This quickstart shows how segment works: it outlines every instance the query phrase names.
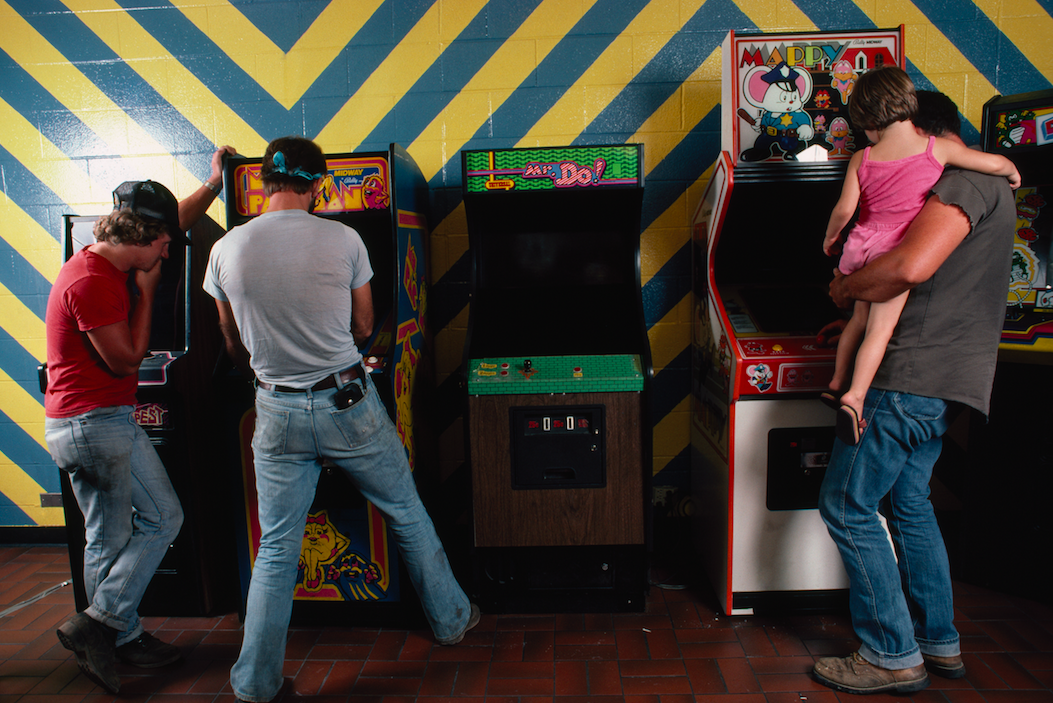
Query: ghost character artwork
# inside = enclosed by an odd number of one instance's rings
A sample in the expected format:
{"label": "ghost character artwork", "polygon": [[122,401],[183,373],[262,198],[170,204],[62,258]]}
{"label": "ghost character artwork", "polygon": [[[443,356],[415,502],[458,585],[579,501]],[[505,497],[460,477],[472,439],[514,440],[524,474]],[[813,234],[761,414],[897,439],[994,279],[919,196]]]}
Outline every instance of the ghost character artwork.
{"label": "ghost character artwork", "polygon": [[742,87],[744,100],[760,111],[759,117],[751,122],[751,126],[758,134],[753,146],[741,153],[742,161],[761,161],[781,153],[784,160],[796,160],[796,156],[807,144],[814,134],[812,119],[804,109],[804,104],[811,95],[812,81],[809,72],[791,67],[783,61],[774,67],[758,66],[746,71]]}

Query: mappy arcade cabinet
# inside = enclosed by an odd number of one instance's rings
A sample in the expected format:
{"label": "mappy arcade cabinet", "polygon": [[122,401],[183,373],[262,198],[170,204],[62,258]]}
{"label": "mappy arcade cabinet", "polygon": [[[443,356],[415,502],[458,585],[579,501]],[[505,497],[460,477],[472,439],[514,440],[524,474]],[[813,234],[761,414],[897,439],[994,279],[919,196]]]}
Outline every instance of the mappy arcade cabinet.
{"label": "mappy arcade cabinet", "polygon": [[838,553],[818,513],[818,492],[833,445],[834,413],[817,399],[832,377],[835,351],[816,342],[821,327],[842,317],[826,294],[835,261],[822,253],[822,240],[852,152],[866,144],[865,135],[853,131],[846,105],[857,75],[875,66],[903,63],[902,29],[858,32],[727,36],[723,44],[722,151],[694,217],[693,247],[692,478],[695,541],[724,612],[746,614],[762,603],[798,605],[837,598],[848,584]]}
{"label": "mappy arcade cabinet", "polygon": [[[341,221],[356,230],[364,241],[375,273],[371,283],[376,324],[372,339],[361,349],[364,362],[398,431],[419,485],[429,472],[420,470],[431,453],[420,449],[427,444],[427,428],[420,423],[422,396],[429,385],[429,336],[425,326],[427,246],[427,184],[412,158],[400,145],[391,144],[388,151],[326,155],[327,173],[313,214]],[[418,599],[404,576],[396,545],[380,512],[360,495],[337,468],[324,466],[306,524],[294,597],[293,622],[302,623],[412,623],[421,617]],[[249,579],[260,539],[251,445],[255,417],[251,388],[235,380],[226,394],[232,406],[230,419],[238,446],[231,448],[238,461],[237,489],[243,498],[244,514],[238,531],[243,614]],[[262,158],[228,158],[225,175],[229,227],[239,225],[266,211],[267,201],[259,175]]]}
{"label": "mappy arcade cabinet", "polygon": [[468,391],[467,434],[472,475],[475,597],[486,612],[580,612],[642,610],[647,586],[647,544],[650,520],[650,433],[647,396],[652,370],[643,314],[639,262],[640,219],[643,185],[641,145],[621,145],[462,151],[464,193],[473,268],[472,297],[464,357]]}

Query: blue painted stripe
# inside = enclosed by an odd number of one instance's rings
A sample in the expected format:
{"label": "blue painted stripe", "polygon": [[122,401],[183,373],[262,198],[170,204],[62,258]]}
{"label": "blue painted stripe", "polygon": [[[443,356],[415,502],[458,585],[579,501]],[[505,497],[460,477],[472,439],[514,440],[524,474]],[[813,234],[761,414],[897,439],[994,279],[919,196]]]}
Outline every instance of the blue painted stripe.
{"label": "blue painted stripe", "polygon": [[16,506],[4,495],[0,493],[0,526],[36,526],[36,523],[32,521],[26,513]]}
{"label": "blue painted stripe", "polygon": [[[390,112],[374,129],[365,142],[385,146],[392,141],[403,144],[409,144],[416,140],[424,130],[458,94],[478,71],[483,67],[538,6],[542,0],[524,0],[510,4],[502,1],[491,1],[465,28]],[[501,22],[498,28],[488,28],[494,14],[492,10],[494,5],[500,5]]]}
{"label": "blue painted stripe", "polygon": [[691,243],[687,242],[679,249],[642,288],[645,321],[649,329],[679,303],[691,290]]}
{"label": "blue painted stripe", "polygon": [[109,154],[103,142],[51,94],[46,90],[7,53],[0,50],[0,96],[16,111],[35,127],[50,141],[67,153],[77,152],[85,156]]}
{"label": "blue painted stripe", "polygon": [[329,2],[262,3],[257,0],[229,0],[230,4],[241,12],[260,31],[286,53],[290,50],[327,6]]}
{"label": "blue painted stripe", "polygon": [[1034,66],[1024,56],[990,19],[969,0],[914,0],[914,5],[923,13],[936,29],[943,33],[975,68],[1001,93],[1006,95],[1050,88],[1050,81]]}
{"label": "blue painted stripe", "polygon": [[690,389],[691,369],[691,348],[687,347],[674,359],[662,369],[655,373],[652,389],[651,407],[653,424],[657,425],[662,420],[682,402]]}
{"label": "blue painted stripe", "polygon": [[0,327],[0,358],[4,372],[21,387],[24,392],[42,402],[44,396],[40,393],[37,369],[38,361],[6,330]]}
{"label": "blue painted stripe", "polygon": [[[905,69],[915,86],[919,90],[928,90],[940,92],[938,88],[923,74],[916,67],[909,59],[907,59]],[[980,131],[973,126],[959,110],[959,118],[961,122],[961,137],[966,144],[977,145],[982,143]]]}
{"label": "blue painted stripe", "polygon": [[794,5],[809,18],[819,31],[870,30],[877,28],[867,15],[853,2],[832,3],[827,0],[794,0]]}
{"label": "blue painted stripe", "polygon": [[19,426],[4,413],[0,411],[0,451],[48,492],[59,492],[58,470],[48,452],[44,449]]}
{"label": "blue painted stripe", "polygon": [[[211,174],[210,160],[201,156],[213,154],[215,146],[190,122],[115,54],[74,15],[68,12],[58,0],[32,0],[44,13],[26,15],[27,21],[93,83],[96,88],[119,107],[189,171],[203,180]],[[41,119],[35,121],[45,136],[67,155],[75,158],[112,157],[118,156],[72,113],[26,75],[27,83],[18,86],[28,94],[22,97],[23,105],[19,110],[25,117],[40,113]],[[39,103],[25,105],[30,96],[41,99]]]}
{"label": "blue painted stripe", "polygon": [[624,134],[629,139],[644,123],[698,68],[721,43],[727,34],[726,30],[714,30],[713,27],[731,26],[757,29],[731,0],[712,0],[703,5],[674,37],[670,40],[597,117],[575,143],[583,143],[585,139],[605,138],[610,140],[612,135]]}

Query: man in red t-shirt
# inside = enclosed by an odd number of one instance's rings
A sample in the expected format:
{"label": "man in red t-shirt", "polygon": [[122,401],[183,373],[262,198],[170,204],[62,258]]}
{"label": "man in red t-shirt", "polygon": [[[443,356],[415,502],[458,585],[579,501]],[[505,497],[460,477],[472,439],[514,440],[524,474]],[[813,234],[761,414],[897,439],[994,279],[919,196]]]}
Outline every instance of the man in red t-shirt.
{"label": "man in red t-shirt", "polygon": [[133,420],[139,366],[148,351],[153,303],[170,242],[189,243],[184,232],[199,218],[221,189],[223,157],[235,150],[223,146],[212,157],[212,177],[181,203],[162,185],[153,181],[125,182],[114,191],[114,211],[95,222],[95,243],[74,254],[63,266],[50,292],[46,314],[48,385],[45,395],[45,440],[56,464],[70,475],[71,484],[85,520],[84,579],[89,607],[57,628],[61,645],[74,652],[79,667],[88,677],[114,694],[121,684],[115,668],[116,659],[147,669],[167,665],[181,658],[179,650],[144,631],[136,611],[145,589],[182,523],[182,509],[164,467],[145,432]]}

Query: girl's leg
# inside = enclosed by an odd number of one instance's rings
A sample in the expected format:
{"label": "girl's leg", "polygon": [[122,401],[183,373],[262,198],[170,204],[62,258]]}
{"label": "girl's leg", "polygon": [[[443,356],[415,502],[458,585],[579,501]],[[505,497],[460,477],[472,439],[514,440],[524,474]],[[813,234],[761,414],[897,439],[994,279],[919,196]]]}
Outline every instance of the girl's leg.
{"label": "girl's leg", "polygon": [[831,391],[842,391],[849,383],[854,358],[863,338],[866,329],[870,303],[863,301],[856,301],[854,307],[852,316],[845,327],[837,344],[834,373],[830,383]]}
{"label": "girl's leg", "polygon": [[895,329],[909,293],[905,292],[889,301],[869,304],[870,308],[864,337],[855,356],[855,364],[850,387],[842,396],[841,403],[854,409],[858,417],[862,418],[863,401],[883,358],[887,344]]}

